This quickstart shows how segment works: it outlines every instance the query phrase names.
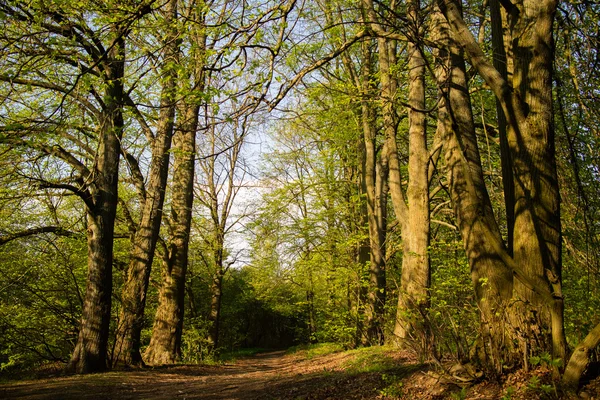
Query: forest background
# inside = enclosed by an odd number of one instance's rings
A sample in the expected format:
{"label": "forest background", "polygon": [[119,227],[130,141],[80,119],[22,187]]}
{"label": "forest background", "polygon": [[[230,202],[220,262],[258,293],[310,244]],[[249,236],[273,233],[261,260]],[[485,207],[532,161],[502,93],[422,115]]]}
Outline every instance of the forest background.
{"label": "forest background", "polygon": [[584,1],[452,1],[291,1],[283,2],[166,0],[158,1],[2,1],[0,11],[4,29],[0,36],[0,180],[0,359],[2,372],[30,369],[47,362],[58,362],[81,374],[118,366],[208,361],[224,351],[246,347],[279,348],[301,343],[336,342],[348,347],[391,344],[412,350],[422,359],[471,361],[489,376],[500,376],[544,357],[568,385],[577,386],[600,341],[600,183],[599,5]]}

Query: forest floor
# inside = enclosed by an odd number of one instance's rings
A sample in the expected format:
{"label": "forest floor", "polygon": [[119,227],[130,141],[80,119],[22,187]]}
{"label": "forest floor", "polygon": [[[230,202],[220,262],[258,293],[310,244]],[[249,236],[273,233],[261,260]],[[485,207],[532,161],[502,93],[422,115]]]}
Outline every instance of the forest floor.
{"label": "forest floor", "polygon": [[[220,365],[180,365],[119,371],[81,376],[59,376],[0,384],[0,399],[120,399],[266,399],[456,399],[549,399],[566,398],[557,394],[551,385],[544,386],[550,372],[540,370],[532,381],[532,375],[509,377],[504,384],[482,381],[473,384],[440,376],[439,369],[427,364],[421,364],[407,353],[373,348],[323,354],[307,351],[301,351],[291,354],[281,351],[261,353]],[[600,400],[600,381],[587,388],[583,398]]]}

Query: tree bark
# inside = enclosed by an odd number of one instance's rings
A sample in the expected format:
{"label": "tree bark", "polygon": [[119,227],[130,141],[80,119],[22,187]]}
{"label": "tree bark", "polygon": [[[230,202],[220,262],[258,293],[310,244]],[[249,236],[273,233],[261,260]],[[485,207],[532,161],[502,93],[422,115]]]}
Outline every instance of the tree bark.
{"label": "tree bark", "polygon": [[213,351],[217,351],[219,344],[220,322],[220,317],[222,297],[222,288],[224,272],[222,267],[217,270],[213,276],[213,281],[210,289],[211,295],[210,311],[209,313],[208,320],[210,324],[209,335],[208,339]]}
{"label": "tree bark", "polygon": [[470,266],[472,279],[480,312],[482,337],[479,346],[479,357],[488,371],[501,375],[503,364],[509,364],[514,358],[507,339],[507,328],[505,322],[505,311],[512,294],[513,282],[512,273],[497,255],[497,246],[503,247],[500,231],[496,222],[484,180],[467,84],[466,70],[461,51],[453,44],[448,25],[439,14],[435,14],[433,23],[435,40],[442,45],[438,55],[439,64],[436,68],[436,78],[441,91],[442,100],[438,113],[438,123],[443,137],[451,200]]}
{"label": "tree bark", "polygon": [[[369,268],[369,284],[365,308],[366,324],[363,345],[373,345],[384,344],[384,334],[383,330],[386,280],[385,269],[385,246],[387,211],[387,196],[388,192],[387,177],[387,160],[382,159],[381,152],[377,150],[375,121],[373,111],[367,102],[363,100],[362,113],[363,132],[365,147],[365,158],[364,173],[367,203],[367,215],[369,234],[370,255]],[[363,90],[368,90],[371,70],[363,69]],[[371,56],[364,53],[364,63]]]}
{"label": "tree bark", "polygon": [[574,390],[578,388],[580,384],[581,378],[587,367],[594,351],[600,344],[600,324],[598,324],[575,349],[569,360],[564,373],[562,381],[566,386]]}
{"label": "tree bark", "polygon": [[[517,124],[509,130],[509,145],[513,162],[515,193],[515,232],[513,245],[515,262],[523,267],[526,274],[543,282],[553,291],[555,298],[554,304],[548,304],[534,292],[520,283],[515,283],[515,294],[525,307],[515,317],[520,319],[521,328],[530,330],[530,334],[523,338],[524,344],[531,354],[546,351],[552,353],[554,357],[565,360],[566,348],[563,325],[563,310],[561,284],[561,246],[560,199],[556,166],[552,89],[552,77],[554,50],[552,31],[557,2],[552,0],[536,1],[529,0],[517,5],[519,12],[512,15],[514,71],[513,79],[514,105],[523,109],[515,117]],[[546,332],[551,332],[550,338]]]}
{"label": "tree bark", "polygon": [[120,145],[123,129],[123,114],[124,94],[123,85],[125,50],[125,45],[122,33],[117,30],[116,34],[118,38],[109,51],[104,78],[106,85],[100,135],[96,162],[91,176],[92,182],[89,186],[91,197],[90,201],[86,206],[87,219],[88,273],[86,290],[82,313],[81,325],[77,342],[68,367],[78,373],[89,373],[107,370],[107,351],[111,310],[113,252],[114,225],[118,200],[118,174],[120,154]]}
{"label": "tree bark", "polygon": [[409,144],[407,203],[405,207],[402,191],[396,137],[391,127],[387,128],[388,153],[390,158],[390,186],[394,188],[391,192],[395,211],[401,225],[403,248],[401,282],[394,330],[394,334],[400,343],[416,345],[422,351],[429,351],[430,340],[426,319],[429,306],[430,273],[429,250],[430,215],[429,210],[429,180],[428,175],[429,153],[427,147],[425,104],[425,61],[420,50],[418,40],[420,36],[420,5],[418,0],[408,1],[408,16],[412,33],[408,46],[409,90],[408,108],[409,122],[408,140]]}
{"label": "tree bark", "polygon": [[[505,202],[505,206],[507,237],[507,249],[509,254],[513,256],[513,246],[514,224],[515,217],[514,212],[514,178],[512,168],[512,164],[508,142],[507,131],[507,120],[504,114],[500,100],[496,98],[496,112],[498,123],[498,129],[500,141],[501,164],[503,188]],[[508,80],[508,62],[504,40],[505,36],[503,30],[504,26],[505,14],[501,12],[499,0],[490,0],[490,16],[492,32],[493,64],[505,81]]]}
{"label": "tree bark", "polygon": [[136,230],[130,255],[130,260],[127,272],[127,280],[122,290],[122,305],[115,347],[115,361],[125,364],[143,365],[140,349],[140,339],[144,321],[144,314],[148,285],[162,218],[162,212],[167,182],[171,145],[174,127],[177,74],[175,67],[178,63],[178,46],[176,38],[177,32],[175,25],[177,17],[177,0],[171,0],[167,5],[165,12],[166,33],[165,40],[165,52],[162,71],[162,89],[159,118],[156,134],[151,144],[152,158],[150,169],[148,186],[142,206],[141,218]]}
{"label": "tree bark", "polygon": [[173,364],[181,355],[181,341],[183,326],[185,290],[185,280],[188,263],[189,240],[191,225],[191,214],[193,202],[193,194],[195,155],[196,145],[195,140],[198,123],[199,106],[187,104],[182,107],[177,130],[173,138],[175,153],[174,158],[170,226],[172,232],[164,258],[161,272],[162,281],[159,293],[158,305],[154,321],[150,343],[144,354],[147,363],[152,365]]}
{"label": "tree bark", "polygon": [[452,0],[438,0],[438,4],[450,25],[457,41],[467,54],[473,66],[490,87],[500,102],[507,120],[508,140],[513,171],[515,192],[514,259],[506,259],[518,278],[514,287],[515,305],[510,315],[513,326],[522,349],[525,367],[530,355],[542,351],[551,351],[554,357],[565,359],[566,343],[563,326],[563,303],[561,285],[561,235],[558,185],[556,168],[552,100],[552,69],[553,49],[552,26],[557,4],[555,0],[529,1],[505,4],[510,20],[514,69],[512,86],[503,78],[501,73],[490,64],[460,15],[459,6]]}

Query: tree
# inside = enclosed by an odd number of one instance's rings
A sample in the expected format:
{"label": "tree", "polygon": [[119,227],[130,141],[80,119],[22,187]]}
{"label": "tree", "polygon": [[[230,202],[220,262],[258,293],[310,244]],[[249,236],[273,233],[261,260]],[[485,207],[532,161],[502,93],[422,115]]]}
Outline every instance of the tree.
{"label": "tree", "polygon": [[[182,69],[183,103],[178,111],[176,131],[174,137],[175,157],[171,198],[171,219],[167,224],[170,236],[162,250],[163,266],[162,273],[163,279],[151,342],[146,352],[147,361],[153,364],[173,363],[180,354],[181,336],[183,322],[185,277],[188,261],[189,238],[192,220],[193,188],[196,160],[196,135],[199,130],[209,131],[226,122],[235,121],[256,111],[266,97],[275,73],[274,66],[278,58],[288,25],[287,21],[296,3],[239,4],[235,2],[220,3],[211,1],[205,3],[206,8],[198,7],[194,1],[183,6],[191,34],[186,38],[190,51]],[[261,29],[270,34],[262,36],[257,33]],[[218,154],[206,154],[208,160]],[[256,13],[246,12],[253,6]],[[235,106],[229,107],[226,102],[232,102]],[[235,82],[242,82],[237,87]]]}
{"label": "tree", "polygon": [[[456,41],[463,48],[471,63],[494,92],[500,103],[507,120],[508,142],[515,182],[514,186],[515,216],[513,239],[514,261],[507,253],[499,235],[489,234],[485,237],[496,247],[495,252],[503,261],[506,267],[498,266],[504,281],[493,298],[509,300],[513,292],[521,302],[509,313],[513,328],[529,334],[518,337],[522,353],[527,355],[534,351],[551,350],[554,356],[564,359],[567,351],[563,328],[563,309],[561,283],[561,239],[558,184],[556,172],[552,99],[552,27],[556,2],[526,2],[515,4],[504,4],[512,27],[512,53],[514,69],[512,86],[488,61],[461,17],[459,8],[455,2],[438,1],[438,5],[449,23]],[[517,274],[517,278],[512,289],[510,272]],[[543,332],[552,331],[552,339],[545,337]],[[519,357],[513,355],[511,358],[518,362]],[[490,221],[488,227],[496,225]],[[550,307],[543,306],[550,303]]]}
{"label": "tree", "polygon": [[[4,15],[10,18],[12,26],[5,36],[14,46],[14,52],[4,61],[12,72],[4,75],[2,80],[10,84],[7,99],[17,99],[10,87],[21,87],[32,93],[47,92],[54,104],[50,103],[51,110],[43,109],[19,114],[21,107],[15,107],[16,114],[11,119],[5,142],[13,146],[29,147],[45,156],[56,157],[72,168],[73,174],[57,180],[43,179],[39,184],[44,187],[73,192],[80,197],[87,209],[88,277],[79,336],[70,364],[71,368],[80,373],[105,370],[111,305],[114,226],[117,204],[117,190],[121,140],[123,133],[123,110],[125,103],[124,77],[125,73],[125,41],[132,24],[152,10],[145,3],[131,8],[124,7],[110,17],[103,6],[88,8],[89,14],[67,7],[63,8],[55,4],[49,7],[18,5],[4,2],[1,6]],[[59,112],[72,101],[84,110],[85,119],[94,118],[96,130],[82,132],[96,142],[94,150],[72,133],[77,131],[62,123]],[[39,128],[54,130],[73,146],[77,146],[88,153],[81,159],[59,144],[22,140]],[[32,59],[42,59],[48,64],[54,63],[59,84],[39,70],[24,68]],[[29,31],[30,40],[22,48],[14,41]],[[98,83],[103,92],[99,94],[90,82]],[[96,30],[89,26],[90,21],[95,21]]]}
{"label": "tree", "polygon": [[237,260],[237,255],[233,255],[229,261],[226,246],[227,237],[244,216],[240,215],[232,215],[234,210],[236,197],[242,188],[245,172],[241,153],[249,127],[250,122],[247,117],[233,123],[221,125],[211,124],[206,135],[199,143],[199,150],[200,183],[197,187],[197,199],[207,214],[206,220],[209,221],[200,233],[203,237],[208,254],[204,257],[210,257],[212,261],[208,265],[212,271],[210,310],[208,318],[210,324],[209,341],[214,350],[218,350],[219,340],[219,329],[222,298],[223,279],[228,270]]}
{"label": "tree", "polygon": [[[167,182],[171,145],[174,127],[177,93],[177,66],[179,62],[179,50],[177,25],[177,0],[171,0],[166,5],[163,14],[164,34],[161,78],[162,92],[160,97],[159,112],[154,135],[145,120],[141,122],[149,138],[152,156],[147,185],[139,179],[136,186],[142,189],[140,203],[141,213],[139,223],[134,227],[135,233],[132,242],[129,265],[127,271],[127,281],[123,287],[122,306],[115,347],[117,361],[127,364],[143,364],[140,349],[140,336],[143,325],[145,304],[150,274],[162,219],[162,212]],[[133,175],[137,177],[143,176],[136,159],[130,156],[128,160],[130,168],[137,170]]]}

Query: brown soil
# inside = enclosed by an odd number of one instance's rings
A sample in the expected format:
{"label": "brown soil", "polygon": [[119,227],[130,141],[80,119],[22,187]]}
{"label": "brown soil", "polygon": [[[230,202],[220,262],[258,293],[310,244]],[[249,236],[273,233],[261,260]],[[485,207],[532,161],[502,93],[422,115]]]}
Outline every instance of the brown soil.
{"label": "brown soil", "polygon": [[[506,394],[505,389],[499,385],[485,381],[466,387],[462,394],[460,383],[444,380],[430,367],[419,364],[408,355],[399,352],[389,355],[393,360],[392,367],[376,372],[357,372],[348,367],[356,356],[348,353],[337,353],[307,359],[303,353],[290,354],[281,351],[260,354],[228,364],[216,366],[182,365],[125,371],[116,371],[100,374],[32,380],[0,385],[0,399],[120,399],[147,399],[151,400],[168,399],[338,399],[485,399],[496,400]],[[530,391],[520,390],[508,399],[528,399],[543,398]],[[513,381],[512,387],[519,386]]]}

